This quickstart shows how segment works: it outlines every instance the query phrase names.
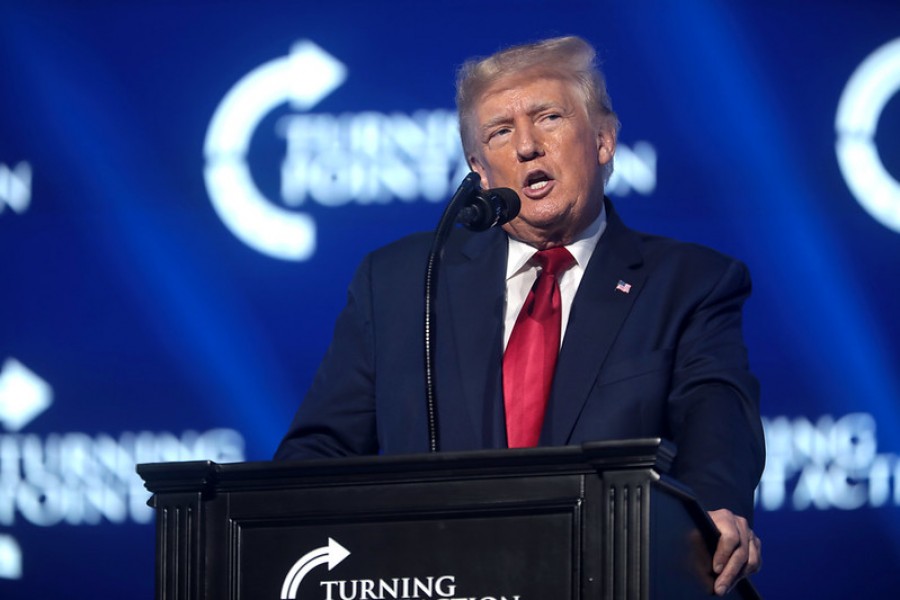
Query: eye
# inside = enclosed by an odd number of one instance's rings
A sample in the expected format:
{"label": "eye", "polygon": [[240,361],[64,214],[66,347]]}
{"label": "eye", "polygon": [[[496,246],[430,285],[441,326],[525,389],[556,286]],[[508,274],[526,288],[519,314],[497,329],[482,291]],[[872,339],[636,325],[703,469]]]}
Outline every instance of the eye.
{"label": "eye", "polygon": [[500,144],[504,143],[512,131],[510,127],[501,127],[490,131],[487,136],[485,143],[490,147],[495,147]]}

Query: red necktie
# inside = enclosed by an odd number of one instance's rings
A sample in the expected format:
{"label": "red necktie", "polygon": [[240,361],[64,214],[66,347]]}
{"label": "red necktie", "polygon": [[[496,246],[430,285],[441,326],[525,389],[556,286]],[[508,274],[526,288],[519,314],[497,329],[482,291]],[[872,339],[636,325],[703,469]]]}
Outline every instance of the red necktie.
{"label": "red necktie", "polygon": [[537,446],[555,369],[560,344],[561,326],[561,296],[557,276],[575,264],[575,260],[565,247],[556,247],[536,252],[532,259],[541,266],[541,270],[519,313],[503,358],[503,383],[507,428],[508,448]]}

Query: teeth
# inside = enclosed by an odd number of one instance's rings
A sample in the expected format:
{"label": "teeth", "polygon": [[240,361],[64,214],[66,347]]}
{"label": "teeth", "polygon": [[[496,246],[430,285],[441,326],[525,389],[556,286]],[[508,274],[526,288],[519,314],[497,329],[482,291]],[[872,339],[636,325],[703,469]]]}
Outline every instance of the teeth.
{"label": "teeth", "polygon": [[539,181],[534,183],[529,186],[529,188],[533,190],[537,190],[541,189],[546,186],[549,182],[545,180],[543,181]]}

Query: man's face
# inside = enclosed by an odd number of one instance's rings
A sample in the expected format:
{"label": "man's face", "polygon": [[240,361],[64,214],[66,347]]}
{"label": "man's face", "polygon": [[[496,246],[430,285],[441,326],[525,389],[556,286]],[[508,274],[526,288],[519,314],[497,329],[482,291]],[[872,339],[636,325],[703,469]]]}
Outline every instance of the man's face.
{"label": "man's face", "polygon": [[615,131],[609,119],[590,118],[583,97],[573,83],[559,79],[526,75],[503,78],[487,89],[474,110],[475,146],[469,159],[473,169],[481,175],[483,188],[508,187],[517,192],[522,202],[520,215],[503,227],[513,237],[540,248],[567,244],[599,215],[603,200],[603,166],[612,160],[615,148]]}

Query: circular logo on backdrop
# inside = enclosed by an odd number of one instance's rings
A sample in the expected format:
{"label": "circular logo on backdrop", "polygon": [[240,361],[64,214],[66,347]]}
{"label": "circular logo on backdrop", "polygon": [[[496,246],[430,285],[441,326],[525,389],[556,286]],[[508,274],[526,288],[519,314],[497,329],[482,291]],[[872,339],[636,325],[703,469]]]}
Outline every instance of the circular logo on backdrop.
{"label": "circular logo on backdrop", "polygon": [[[223,223],[244,243],[263,254],[283,260],[302,261],[313,257],[317,243],[317,227],[311,213],[299,210],[311,202],[326,209],[349,205],[373,205],[421,201],[443,202],[468,170],[459,141],[456,112],[444,109],[419,109],[410,114],[398,111],[382,112],[369,109],[360,112],[316,113],[310,111],[347,80],[348,68],[309,39],[295,43],[288,55],[264,63],[241,78],[225,95],[210,121],[204,145],[206,186],[214,208]],[[248,160],[252,137],[267,115],[283,104],[292,109],[278,120],[272,133],[284,138],[285,154],[280,166],[279,197],[269,198],[256,186]]]}
{"label": "circular logo on backdrop", "polygon": [[261,65],[238,81],[221,101],[209,125],[204,147],[206,161],[205,180],[214,207],[221,219],[239,239],[267,255],[288,260],[305,260],[315,251],[315,224],[309,215],[284,209],[269,202],[255,186],[246,158],[253,133],[262,119],[277,106],[289,102],[298,109],[309,110],[344,82],[347,72],[343,64],[310,41],[305,40],[296,44],[289,55]]}
{"label": "circular logo on backdrop", "polygon": [[836,119],[837,142],[836,151],[840,169],[851,191],[861,205],[872,217],[888,228],[900,233],[900,183],[885,167],[878,152],[875,136],[879,119],[888,102],[900,91],[900,38],[880,47],[865,59],[853,73],[844,90],[839,103]]}

